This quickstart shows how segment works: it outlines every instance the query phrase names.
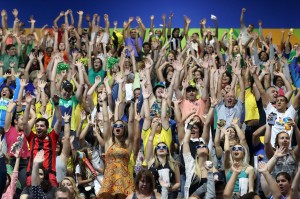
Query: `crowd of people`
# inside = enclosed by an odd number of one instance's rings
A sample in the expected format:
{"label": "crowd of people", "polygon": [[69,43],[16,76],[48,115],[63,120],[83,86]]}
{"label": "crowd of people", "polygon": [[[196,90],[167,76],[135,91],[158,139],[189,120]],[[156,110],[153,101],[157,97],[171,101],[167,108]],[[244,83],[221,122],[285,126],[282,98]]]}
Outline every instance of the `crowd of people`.
{"label": "crowd of people", "polygon": [[[0,31],[1,50],[0,63],[0,141],[0,195],[2,199],[20,198],[25,199],[90,199],[94,198],[111,199],[173,199],[177,198],[218,199],[252,199],[256,198],[295,199],[300,198],[300,171],[298,167],[300,159],[300,136],[298,114],[300,103],[300,44],[291,44],[292,30],[286,33],[282,31],[281,44],[272,44],[272,34],[262,35],[262,21],[258,22],[258,33],[252,24],[246,26],[244,22],[245,7],[241,11],[240,23],[241,27],[239,36],[235,38],[231,30],[219,36],[217,16],[212,17],[216,29],[206,28],[206,19],[201,19],[199,32],[189,33],[190,18],[184,16],[184,28],[172,28],[173,13],[161,17],[163,27],[154,30],[154,16],[150,17],[151,23],[149,37],[145,37],[146,29],[140,17],[131,17],[123,23],[123,28],[118,29],[118,22],[114,21],[112,31],[108,14],[103,14],[104,27],[100,27],[100,14],[91,16],[78,10],[78,23],[76,28],[72,10],[62,11],[53,22],[53,28],[42,27],[39,31],[35,29],[35,19],[30,17],[31,28],[26,32],[16,9],[11,13],[1,10],[2,24]],[[12,28],[7,24],[8,17],[14,17]],[[83,20],[87,20],[88,28],[82,28]],[[131,27],[136,20],[138,27]]]}

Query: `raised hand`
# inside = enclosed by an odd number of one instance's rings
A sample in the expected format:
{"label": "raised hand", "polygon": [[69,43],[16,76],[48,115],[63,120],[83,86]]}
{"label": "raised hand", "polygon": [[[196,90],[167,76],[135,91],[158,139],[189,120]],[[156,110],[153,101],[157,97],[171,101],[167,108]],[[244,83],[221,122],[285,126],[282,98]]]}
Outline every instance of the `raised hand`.
{"label": "raised hand", "polygon": [[144,99],[148,99],[150,97],[151,93],[150,91],[149,93],[149,89],[146,88],[143,92],[142,91],[143,97]]}
{"label": "raised hand", "polygon": [[211,107],[215,107],[218,103],[218,99],[216,98],[210,98],[211,102]]}
{"label": "raised hand", "polygon": [[96,76],[95,79],[95,84],[97,85],[101,83],[101,76]]}
{"label": "raised hand", "polygon": [[252,75],[256,73],[257,66],[255,65],[251,65],[249,68],[250,72]]}
{"label": "raised hand", "polygon": [[12,13],[16,19],[18,16],[18,10],[17,9],[13,9]]}
{"label": "raised hand", "polygon": [[38,60],[41,62],[44,56],[43,53],[40,52],[38,56]]}
{"label": "raised hand", "polygon": [[262,161],[261,160],[258,164],[258,170],[261,174],[262,173],[268,172],[268,167],[266,163]]}
{"label": "raised hand", "polygon": [[164,89],[162,93],[161,94],[161,95],[163,99],[167,99],[168,97],[168,90],[166,89]]}
{"label": "raised hand", "polygon": [[115,79],[118,84],[122,84],[124,81],[125,80],[123,74],[120,72],[118,72],[115,77]]}
{"label": "raised hand", "polygon": [[70,115],[65,112],[63,116],[62,115],[62,119],[64,119],[64,122],[69,122],[69,121],[71,117],[71,115]]}
{"label": "raised hand", "polygon": [[285,151],[285,147],[283,146],[279,147],[276,147],[276,152],[275,150],[274,156],[278,158],[278,157],[282,157],[286,154]]}
{"label": "raised hand", "polygon": [[185,79],[182,81],[182,85],[185,90],[189,85],[189,82]]}
{"label": "raised hand", "polygon": [[176,60],[174,60],[172,64],[175,69],[176,70],[180,72],[184,67],[181,63],[180,59]]}
{"label": "raised hand", "polygon": [[33,163],[38,164],[42,163],[44,160],[44,150],[42,149],[43,150],[38,151],[35,157],[34,158]]}
{"label": "raised hand", "polygon": [[230,123],[233,125],[237,125],[239,120],[239,118],[235,118],[237,117],[233,118],[232,122]]}
{"label": "raised hand", "polygon": [[148,59],[146,59],[145,62],[145,68],[150,69],[153,63]]}
{"label": "raised hand", "polygon": [[77,14],[82,16],[84,12],[82,11],[78,11]]}
{"label": "raised hand", "polygon": [[26,80],[27,79],[20,79],[20,86],[22,87],[26,87],[28,84]]}
{"label": "raised hand", "polygon": [[226,70],[225,66],[221,66],[219,69],[219,74],[223,74],[227,71]]}

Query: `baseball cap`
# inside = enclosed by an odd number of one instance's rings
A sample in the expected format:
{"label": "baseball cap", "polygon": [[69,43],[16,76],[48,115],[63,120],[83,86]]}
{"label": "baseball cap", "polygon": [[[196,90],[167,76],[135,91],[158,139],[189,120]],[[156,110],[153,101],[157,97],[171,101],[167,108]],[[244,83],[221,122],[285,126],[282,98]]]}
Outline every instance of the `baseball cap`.
{"label": "baseball cap", "polygon": [[166,86],[164,82],[157,82],[154,87],[153,90],[154,94],[156,92],[157,88],[161,87],[162,88],[166,88]]}
{"label": "baseball cap", "polygon": [[66,90],[67,91],[72,91],[73,90],[73,86],[68,80],[64,80],[62,84],[62,88]]}

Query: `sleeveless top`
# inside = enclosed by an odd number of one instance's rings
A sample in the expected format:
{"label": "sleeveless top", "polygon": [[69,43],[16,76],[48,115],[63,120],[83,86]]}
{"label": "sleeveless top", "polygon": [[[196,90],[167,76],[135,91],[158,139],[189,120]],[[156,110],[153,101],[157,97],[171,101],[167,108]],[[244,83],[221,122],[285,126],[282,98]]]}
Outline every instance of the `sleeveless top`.
{"label": "sleeveless top", "polygon": [[[239,192],[239,179],[242,178],[248,178],[248,175],[245,171],[247,167],[246,168],[242,170],[238,176],[236,181],[235,184],[234,188],[234,192]],[[232,175],[232,171],[230,170],[229,170],[226,176],[226,182],[228,182]]]}
{"label": "sleeveless top", "polygon": [[295,176],[297,169],[297,163],[293,156],[292,155],[290,151],[289,153],[282,157],[279,157],[276,162],[276,163],[271,173],[272,177],[275,179],[277,174],[281,172],[287,172],[293,179],[293,176]]}
{"label": "sleeveless top", "polygon": [[[156,199],[156,197],[154,193],[154,191],[151,195],[150,199]],[[135,191],[134,194],[132,198],[133,199],[138,199]]]}

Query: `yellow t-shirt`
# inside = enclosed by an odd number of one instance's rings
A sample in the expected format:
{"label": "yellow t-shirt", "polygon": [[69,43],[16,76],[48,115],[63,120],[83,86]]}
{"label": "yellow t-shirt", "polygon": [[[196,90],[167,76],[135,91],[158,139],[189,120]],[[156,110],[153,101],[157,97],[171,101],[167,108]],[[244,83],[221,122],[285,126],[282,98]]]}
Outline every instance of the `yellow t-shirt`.
{"label": "yellow t-shirt", "polygon": [[256,120],[258,120],[260,118],[255,96],[254,95],[252,92],[250,87],[245,90],[245,121]]}
{"label": "yellow t-shirt", "polygon": [[[172,135],[171,128],[169,128],[166,130],[163,128],[162,127],[161,133],[156,133],[153,140],[153,147],[156,147],[157,144],[161,142],[164,142],[168,147],[170,150],[170,146],[172,141]],[[146,149],[147,143],[151,132],[151,128],[150,128],[146,130],[143,129],[142,132],[142,138],[144,146],[144,152]]]}

